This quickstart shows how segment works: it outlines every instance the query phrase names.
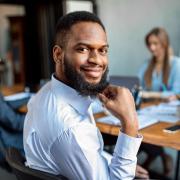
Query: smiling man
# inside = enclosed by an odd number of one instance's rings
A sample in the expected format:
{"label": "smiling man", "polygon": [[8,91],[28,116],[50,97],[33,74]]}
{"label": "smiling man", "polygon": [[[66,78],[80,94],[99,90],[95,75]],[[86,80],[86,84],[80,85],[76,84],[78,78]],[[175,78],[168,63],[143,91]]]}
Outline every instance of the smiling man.
{"label": "smiling man", "polygon": [[[125,180],[134,178],[137,158],[136,157],[142,138],[138,136],[138,122],[132,95],[127,89],[108,85],[106,78],[108,70],[108,44],[105,29],[99,18],[95,15],[88,12],[81,11],[71,13],[66,15],[58,21],[53,52],[53,57],[55,64],[55,72],[52,76],[51,81],[46,84],[30,101],[28,105],[28,111],[25,122],[24,129],[24,144],[26,159],[26,165],[32,168],[58,175],[63,175],[69,179],[80,180],[100,180],[121,179]],[[98,97],[110,112],[121,120],[122,127],[116,145],[112,160],[108,161],[107,155],[103,151],[103,143],[101,135],[95,123],[92,112],[91,105],[94,97]]]}
{"label": "smiling man", "polygon": [[60,29],[60,34],[57,31],[56,39],[56,44],[53,49],[54,57],[55,62],[57,63],[55,76],[60,80],[67,84],[78,91],[82,95],[97,95],[97,93],[102,91],[107,85],[106,77],[108,70],[107,66],[108,62],[107,57],[108,46],[105,32],[103,28],[97,23],[89,21],[79,21],[76,25],[72,26],[70,32],[61,32],[62,25],[60,23],[58,28],[57,26],[57,30]]}

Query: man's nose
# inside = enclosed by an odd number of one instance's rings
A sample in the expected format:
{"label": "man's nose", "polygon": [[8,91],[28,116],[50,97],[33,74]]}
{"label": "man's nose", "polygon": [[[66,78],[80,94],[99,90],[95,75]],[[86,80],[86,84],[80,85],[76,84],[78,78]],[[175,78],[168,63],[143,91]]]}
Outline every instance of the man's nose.
{"label": "man's nose", "polygon": [[88,61],[90,63],[97,64],[101,64],[101,60],[97,51],[98,50],[92,50],[92,52],[91,50],[89,54]]}

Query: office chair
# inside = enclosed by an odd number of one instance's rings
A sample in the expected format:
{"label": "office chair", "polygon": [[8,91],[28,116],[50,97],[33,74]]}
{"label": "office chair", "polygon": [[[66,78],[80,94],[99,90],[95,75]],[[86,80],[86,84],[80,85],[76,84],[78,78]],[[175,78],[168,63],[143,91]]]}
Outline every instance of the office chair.
{"label": "office chair", "polygon": [[140,92],[141,90],[139,78],[136,76],[110,76],[109,79],[110,84],[116,85],[118,86],[122,86],[128,88],[131,92],[134,98],[135,103],[136,107],[136,109],[140,109],[139,108],[141,104],[142,98],[140,96]]}
{"label": "office chair", "polygon": [[64,177],[60,175],[61,176],[58,176],[44,172],[27,167],[24,165],[25,159],[21,154],[16,148],[11,147],[6,150],[6,159],[8,163],[12,169],[12,170],[16,176],[18,180],[66,180],[68,179]]}
{"label": "office chair", "polygon": [[12,170],[7,162],[5,158],[4,158],[6,153],[6,149],[4,144],[1,138],[0,139],[0,152],[3,156],[3,158],[0,159],[0,167],[5,170],[9,172],[12,172]]}

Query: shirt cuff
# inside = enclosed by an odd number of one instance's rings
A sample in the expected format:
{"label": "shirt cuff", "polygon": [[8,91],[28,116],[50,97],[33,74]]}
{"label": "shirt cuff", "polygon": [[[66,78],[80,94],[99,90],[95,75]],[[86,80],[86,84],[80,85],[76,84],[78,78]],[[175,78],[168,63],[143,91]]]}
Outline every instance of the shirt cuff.
{"label": "shirt cuff", "polygon": [[118,156],[125,158],[136,158],[137,154],[143,138],[142,135],[138,135],[137,137],[131,137],[121,132],[120,133],[118,137],[114,152],[117,153]]}

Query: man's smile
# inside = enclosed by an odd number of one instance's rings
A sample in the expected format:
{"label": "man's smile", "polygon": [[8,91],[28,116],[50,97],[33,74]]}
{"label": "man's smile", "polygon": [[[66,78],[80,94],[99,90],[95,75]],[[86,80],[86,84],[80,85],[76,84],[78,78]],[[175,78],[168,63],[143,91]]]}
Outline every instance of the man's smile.
{"label": "man's smile", "polygon": [[93,67],[89,66],[87,67],[82,67],[81,70],[82,71],[84,72],[86,76],[94,78],[98,78],[101,77],[101,76],[103,72],[103,68],[100,66]]}

